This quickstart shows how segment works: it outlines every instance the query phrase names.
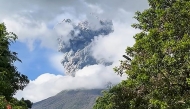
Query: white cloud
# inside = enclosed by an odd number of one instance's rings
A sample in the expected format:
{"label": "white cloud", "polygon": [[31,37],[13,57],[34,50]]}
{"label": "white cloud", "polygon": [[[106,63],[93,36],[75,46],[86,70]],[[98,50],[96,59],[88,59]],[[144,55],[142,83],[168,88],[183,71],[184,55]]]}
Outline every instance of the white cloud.
{"label": "white cloud", "polygon": [[63,90],[74,89],[84,88],[87,89],[101,88],[105,87],[106,83],[111,81],[113,84],[120,82],[121,80],[127,78],[125,77],[121,78],[115,73],[113,73],[111,66],[107,67],[106,67],[102,65],[94,65],[86,67],[85,67],[77,72],[75,77],[59,75],[57,75],[46,73],[41,75],[36,79],[32,81],[30,81],[30,84],[22,91],[20,91],[14,96],[20,99],[22,97],[26,98],[24,99],[29,99],[33,102],[36,102],[44,99],[54,95],[58,93]]}
{"label": "white cloud", "polygon": [[70,23],[62,22],[58,24],[57,24],[54,29],[56,31],[57,35],[58,36],[62,36],[62,39],[64,39],[64,42],[68,42],[70,38],[71,39],[72,38],[68,36],[69,32],[74,29],[73,28],[73,27]]}
{"label": "white cloud", "polygon": [[120,60],[122,56],[125,52],[125,50],[127,47],[128,46],[132,46],[134,44],[134,40],[133,37],[138,31],[127,25],[123,24],[119,22],[114,22],[114,32],[109,34],[108,36],[102,36],[96,37],[93,43],[95,43],[94,44],[91,51],[92,51],[92,55],[97,59],[102,59],[102,58],[107,60],[108,61],[112,62],[116,62]]}
{"label": "white cloud", "polygon": [[32,21],[21,16],[16,16],[12,18],[8,18],[1,20],[6,24],[8,31],[13,31],[18,36],[18,40],[27,44],[30,50],[33,50],[35,46],[34,47],[34,43],[36,40],[40,40],[41,42],[41,47],[45,47],[54,49],[57,48],[58,44],[57,43],[57,36],[56,36],[54,31],[50,30],[45,23],[41,22]]}
{"label": "white cloud", "polygon": [[61,65],[61,61],[63,58],[63,54],[59,53],[57,53],[49,55],[50,58],[49,59],[51,66],[52,66],[58,71],[64,73],[64,68],[62,64]]}
{"label": "white cloud", "polygon": [[100,7],[95,4],[93,5],[94,4],[90,4],[86,6],[90,7],[92,10],[95,10],[93,11],[99,14],[102,14],[104,12]]}
{"label": "white cloud", "polygon": [[[70,18],[75,21],[80,21],[86,19],[88,19],[93,24],[97,23],[95,22],[95,18],[96,17],[89,14],[93,12],[102,19],[106,19],[119,20],[123,21],[126,20],[131,20],[131,19],[133,15],[128,13],[133,13],[137,10],[141,10],[148,7],[147,2],[144,0],[125,0],[127,1],[119,0],[114,0],[110,2],[109,0],[101,1],[103,0],[92,1],[94,0],[70,0],[42,1],[37,0],[27,1],[23,0],[13,1],[14,0],[7,1],[1,0],[0,3],[0,13],[1,13],[0,17],[1,17],[0,21],[2,21],[6,23],[9,30],[13,31],[14,32],[19,36],[19,40],[26,43],[30,48],[31,50],[35,49],[35,45],[33,44],[36,40],[40,40],[41,41],[41,45],[42,47],[53,48],[55,49],[57,45],[56,39],[57,37],[56,33],[49,28],[48,27],[48,26],[52,26],[61,21],[65,18]],[[63,30],[66,31],[67,29]],[[122,12],[120,11],[123,10]]]}

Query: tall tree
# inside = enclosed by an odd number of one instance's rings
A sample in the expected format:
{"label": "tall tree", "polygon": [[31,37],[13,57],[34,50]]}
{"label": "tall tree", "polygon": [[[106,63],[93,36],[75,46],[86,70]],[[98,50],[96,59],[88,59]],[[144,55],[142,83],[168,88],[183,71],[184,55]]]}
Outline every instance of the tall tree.
{"label": "tall tree", "polygon": [[[111,104],[111,108],[110,106],[109,109],[171,109],[181,109],[190,108],[190,42],[190,0],[148,0],[150,8],[141,12],[136,12],[135,20],[136,18],[139,23],[131,25],[134,27],[142,31],[134,36],[134,38],[136,41],[133,47],[128,47],[126,50],[126,55],[132,58],[132,60],[121,61],[121,66],[117,67],[115,70],[120,74],[126,73],[128,76],[127,80],[114,87],[109,91],[105,92],[104,96],[97,99],[97,103],[95,104],[94,109],[102,109]],[[107,99],[108,101],[102,103],[103,99]]]}
{"label": "tall tree", "polygon": [[1,95],[5,96],[6,100],[10,100],[14,94],[15,94],[17,90],[23,90],[23,89],[29,82],[28,77],[18,72],[16,67],[14,66],[14,62],[16,61],[20,61],[21,63],[21,60],[17,57],[17,53],[15,52],[10,51],[9,47],[11,43],[13,43],[17,38],[17,36],[13,33],[11,32],[7,32],[5,25],[3,24],[4,23],[0,24],[0,95]]}

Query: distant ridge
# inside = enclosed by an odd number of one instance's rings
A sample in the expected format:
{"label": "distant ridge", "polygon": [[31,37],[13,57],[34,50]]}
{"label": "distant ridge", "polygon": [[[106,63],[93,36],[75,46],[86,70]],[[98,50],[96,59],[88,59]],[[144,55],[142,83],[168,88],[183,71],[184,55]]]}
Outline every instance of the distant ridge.
{"label": "distant ridge", "polygon": [[92,109],[93,106],[97,97],[100,96],[101,96],[101,91],[102,93],[103,89],[88,89],[90,90],[83,89],[77,90],[70,90],[62,91],[56,95],[48,98],[44,100],[34,103],[32,109]]}

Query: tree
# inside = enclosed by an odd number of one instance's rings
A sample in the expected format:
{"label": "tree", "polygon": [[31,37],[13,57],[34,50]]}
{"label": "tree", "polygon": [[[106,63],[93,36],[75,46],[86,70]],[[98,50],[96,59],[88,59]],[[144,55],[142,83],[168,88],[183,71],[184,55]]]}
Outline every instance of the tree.
{"label": "tree", "polygon": [[17,69],[14,65],[15,60],[16,61],[20,61],[21,63],[21,60],[17,57],[17,53],[15,52],[10,51],[9,48],[10,44],[14,42],[17,38],[17,36],[12,32],[7,32],[5,25],[3,24],[4,23],[0,24],[0,96],[6,97],[5,98],[5,100],[9,102],[10,101],[14,98],[12,96],[19,90],[23,90],[25,86],[29,83],[28,77],[25,75],[24,75],[17,71]]}
{"label": "tree", "polygon": [[29,100],[24,100],[24,98],[22,98],[21,101],[23,101],[27,106],[27,108],[30,108],[28,109],[32,108],[33,103]]}
{"label": "tree", "polygon": [[11,109],[31,109],[33,103],[29,100],[24,100],[24,98],[23,98],[20,100],[17,99],[12,97],[13,98],[9,101],[8,101],[4,98],[6,97],[0,96],[0,109],[7,109],[9,107]]}
{"label": "tree", "polygon": [[[181,109],[190,108],[190,42],[190,0],[148,0],[150,8],[141,12],[136,12],[135,18],[139,23],[131,25],[133,27],[141,30],[141,32],[135,35],[134,38],[136,41],[133,47],[127,47],[126,51],[126,55],[131,58],[131,60],[121,61],[121,65],[115,68],[116,72],[120,74],[126,73],[128,76],[127,80],[124,81],[118,85],[115,86],[104,94],[104,96],[97,99],[94,109],[104,109],[100,107],[102,107],[105,105],[112,105],[111,109],[177,109]],[[109,100],[105,103],[101,101],[103,98]],[[126,96],[126,99],[121,98]],[[120,105],[120,103],[124,104],[126,105]],[[118,90],[112,90],[116,88]],[[99,108],[95,108],[98,106],[99,104]],[[110,96],[106,96],[109,94]]]}

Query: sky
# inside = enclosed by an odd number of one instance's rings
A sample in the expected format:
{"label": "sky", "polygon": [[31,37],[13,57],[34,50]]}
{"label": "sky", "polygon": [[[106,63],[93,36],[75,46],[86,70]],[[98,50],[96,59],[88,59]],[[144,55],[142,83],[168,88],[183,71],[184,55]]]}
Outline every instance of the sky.
{"label": "sky", "polygon": [[[58,93],[63,90],[82,88],[92,89],[95,88],[100,88],[104,87],[104,82],[110,81],[114,83],[118,83],[124,79],[126,79],[126,76],[121,77],[113,72],[113,67],[119,65],[119,60],[123,60],[122,56],[125,52],[126,46],[132,46],[135,42],[133,38],[134,35],[140,31],[132,28],[131,25],[137,21],[133,18],[136,11],[142,11],[148,8],[147,0],[75,0],[32,0],[28,1],[24,0],[0,0],[0,23],[4,22],[7,27],[7,31],[13,32],[18,35],[18,40],[10,46],[10,50],[18,52],[18,56],[22,61],[22,63],[18,62],[15,62],[15,65],[21,73],[27,75],[30,80],[30,82],[26,88],[22,91],[18,91],[15,96],[19,99],[23,97],[32,101],[32,102],[36,102],[44,99],[54,95]],[[76,76],[72,77],[64,74],[64,68],[61,63],[64,53],[58,52],[59,45],[57,39],[60,35],[65,36],[69,32],[71,28],[67,25],[60,27],[56,30],[53,28],[64,19],[70,19],[76,24],[87,19],[92,25],[96,25],[99,18],[100,19],[109,19],[113,21],[114,32],[105,37],[100,36],[94,39],[94,44],[92,48],[92,53],[95,58],[103,58],[108,60],[107,56],[110,57],[113,64],[109,66],[99,65],[95,65],[87,66],[80,70],[76,72]],[[66,41],[68,37],[64,37]],[[96,18],[98,15],[98,19]]]}

